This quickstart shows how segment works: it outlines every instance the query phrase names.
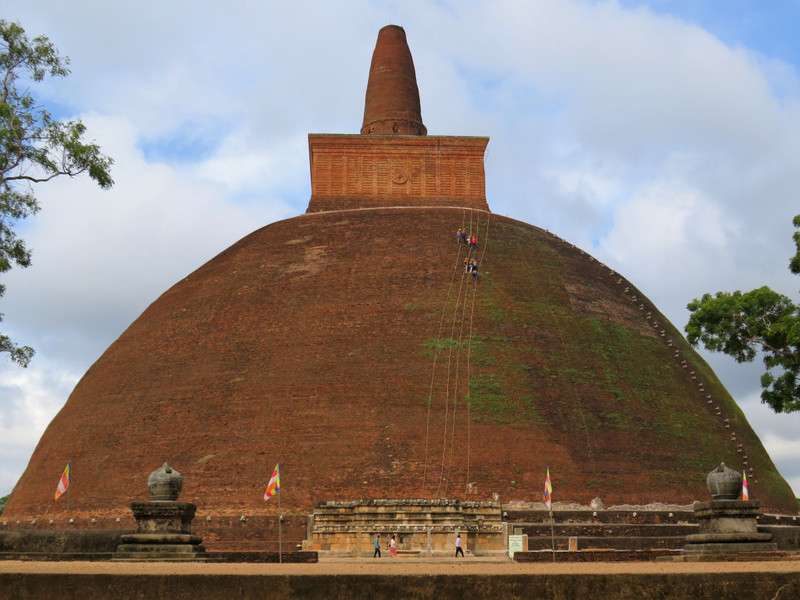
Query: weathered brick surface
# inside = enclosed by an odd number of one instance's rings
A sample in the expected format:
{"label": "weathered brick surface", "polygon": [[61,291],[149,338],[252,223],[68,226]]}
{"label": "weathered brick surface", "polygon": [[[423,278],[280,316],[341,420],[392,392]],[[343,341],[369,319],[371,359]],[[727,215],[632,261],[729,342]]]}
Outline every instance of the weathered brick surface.
{"label": "weathered brick surface", "polygon": [[[275,499],[265,503],[261,496],[277,459],[282,460],[282,511],[306,514],[320,500],[453,497],[473,500],[539,500],[545,466],[550,464],[556,500],[587,503],[598,494],[606,504],[686,503],[707,498],[704,475],[722,460],[734,465],[744,454],[754,474],[750,492],[767,512],[797,513],[796,501],[737,407],[705,363],[631,283],[567,243],[538,228],[485,212],[453,208],[387,208],[306,214],[255,231],[170,288],[148,308],[90,368],[44,434],[2,517],[7,522],[65,518],[65,501],[53,502],[54,485],[67,459],[72,459],[71,517],[81,519],[127,516],[131,500],[147,500],[146,476],[166,460],[186,477],[181,499],[198,505],[198,517],[278,513]],[[454,244],[455,229],[463,226],[478,233],[479,283],[463,273],[464,247]]]}

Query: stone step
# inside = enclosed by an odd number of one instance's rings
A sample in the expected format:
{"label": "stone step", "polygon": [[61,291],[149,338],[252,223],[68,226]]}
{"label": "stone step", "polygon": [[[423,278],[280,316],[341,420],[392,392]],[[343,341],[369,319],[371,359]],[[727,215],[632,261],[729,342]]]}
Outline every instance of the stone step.
{"label": "stone step", "polygon": [[118,548],[115,554],[124,553],[155,553],[160,552],[167,554],[202,553],[205,552],[205,547],[193,544],[121,544]]}
{"label": "stone step", "polygon": [[[665,550],[677,550],[683,548],[686,543],[685,536],[641,537],[585,537],[575,536],[577,540],[577,550],[617,550],[622,551]],[[556,537],[553,541],[551,537],[528,538],[528,547],[529,551],[551,550],[555,541],[555,550],[568,550],[570,537]]]}
{"label": "stone step", "polygon": [[685,555],[709,555],[744,554],[754,552],[773,552],[778,550],[777,545],[771,542],[727,542],[715,543],[690,543],[685,545],[684,549]]}
{"label": "stone step", "polygon": [[[689,524],[639,524],[621,523],[617,524],[605,523],[572,523],[568,524],[560,523],[552,526],[552,532],[559,536],[585,536],[589,537],[628,536],[654,537],[663,536],[683,536],[698,532],[698,526]],[[518,534],[524,534],[530,537],[551,536],[551,525],[536,523],[515,523],[509,527],[509,533]]]}
{"label": "stone step", "polygon": [[112,562],[225,562],[211,557],[204,553],[191,553],[175,554],[153,553],[123,553],[115,553]]}
{"label": "stone step", "polygon": [[649,562],[661,559],[671,559],[681,555],[675,550],[594,550],[570,552],[556,550],[556,553],[545,551],[516,552],[514,556],[515,562],[554,562],[558,563],[569,562]]}
{"label": "stone step", "polygon": [[549,524],[552,520],[556,525],[565,523],[660,524],[680,524],[697,523],[693,509],[659,510],[577,510],[555,510],[551,512],[546,510],[524,509],[511,509],[505,508],[503,512],[503,520],[509,523],[509,527],[514,526],[518,523],[540,523]]}
{"label": "stone step", "polygon": [[202,537],[198,535],[183,533],[138,533],[122,535],[120,539],[122,544],[189,544],[196,545],[202,543]]}

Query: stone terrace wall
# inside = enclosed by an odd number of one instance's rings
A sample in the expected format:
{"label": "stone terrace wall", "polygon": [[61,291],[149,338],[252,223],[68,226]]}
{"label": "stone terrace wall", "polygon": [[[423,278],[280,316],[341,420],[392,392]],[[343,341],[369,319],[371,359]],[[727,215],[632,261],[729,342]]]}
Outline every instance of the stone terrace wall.
{"label": "stone terrace wall", "polygon": [[[277,551],[279,546],[277,515],[246,515],[243,520],[241,516],[218,516],[200,515],[192,521],[192,532],[204,538],[202,544],[210,551],[221,551],[254,552]],[[69,525],[62,520],[50,522],[45,519],[15,522],[0,522],[0,552],[6,540],[17,540],[17,534],[31,533],[50,534],[57,537],[27,537],[26,540],[67,540],[66,545],[57,545],[54,550],[65,552],[83,551],[80,546],[81,534],[88,532],[114,532],[118,533],[135,531],[136,525],[132,515],[117,518],[77,518]],[[281,531],[284,552],[294,551],[306,539],[308,530],[308,516],[304,514],[286,514]]]}
{"label": "stone terrace wall", "polygon": [[501,520],[501,509],[499,502],[481,501],[406,499],[400,500],[377,499],[341,502],[321,502],[315,507],[311,536],[306,549],[360,556],[373,554],[375,534],[381,534],[381,547],[385,551],[392,535],[396,536],[399,553],[448,554],[453,553],[456,535],[460,533],[464,550],[474,554],[503,553],[506,543],[505,529]]}

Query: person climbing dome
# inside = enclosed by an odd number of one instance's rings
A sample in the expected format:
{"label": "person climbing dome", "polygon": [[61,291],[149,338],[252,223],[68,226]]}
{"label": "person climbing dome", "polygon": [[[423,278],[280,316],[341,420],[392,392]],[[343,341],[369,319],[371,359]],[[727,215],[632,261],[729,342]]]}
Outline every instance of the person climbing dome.
{"label": "person climbing dome", "polygon": [[464,262],[464,266],[466,274],[471,272],[471,263],[469,258],[465,256]]}
{"label": "person climbing dome", "polygon": [[466,231],[462,229],[461,231],[461,235],[462,243],[466,244],[468,240],[468,235]]}
{"label": "person climbing dome", "polygon": [[463,242],[463,233],[461,228],[459,228],[456,235],[456,241],[459,245],[460,244]]}
{"label": "person climbing dome", "polygon": [[471,238],[471,247],[473,250],[476,249],[477,245],[477,237],[473,235]]}
{"label": "person climbing dome", "polygon": [[477,281],[478,279],[478,266],[477,262],[474,258],[471,262],[471,270],[473,278]]}

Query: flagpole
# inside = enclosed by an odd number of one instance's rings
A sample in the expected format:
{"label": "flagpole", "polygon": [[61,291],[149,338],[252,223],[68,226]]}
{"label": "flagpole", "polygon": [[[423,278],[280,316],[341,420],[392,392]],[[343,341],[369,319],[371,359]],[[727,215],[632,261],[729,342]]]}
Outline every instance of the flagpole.
{"label": "flagpole", "polygon": [[264,500],[268,500],[276,495],[278,496],[278,522],[279,544],[279,563],[282,563],[282,524],[283,516],[281,512],[280,466],[280,461],[278,461],[271,477],[268,483],[267,488],[264,494]]}
{"label": "flagpole", "polygon": [[69,472],[68,476],[67,495],[67,528],[69,525],[70,503],[71,482],[72,469],[71,466],[71,459],[68,463]]}
{"label": "flagpole", "polygon": [[546,477],[545,481],[543,499],[544,497],[545,504],[548,509],[551,525],[551,538],[553,562],[555,562],[555,552],[554,529],[554,521],[552,507],[552,487],[549,469],[549,464],[546,471]]}

